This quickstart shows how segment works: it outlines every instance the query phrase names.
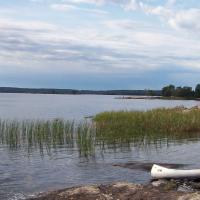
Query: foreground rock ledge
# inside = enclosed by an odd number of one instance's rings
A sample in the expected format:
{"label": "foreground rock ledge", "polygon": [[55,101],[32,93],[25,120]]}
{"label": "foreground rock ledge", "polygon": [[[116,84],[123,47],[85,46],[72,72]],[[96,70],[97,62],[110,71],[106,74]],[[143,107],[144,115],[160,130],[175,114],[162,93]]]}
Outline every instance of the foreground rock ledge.
{"label": "foreground rock ledge", "polygon": [[168,187],[158,186],[153,186],[152,184],[144,185],[122,182],[118,182],[113,184],[103,185],[95,185],[75,187],[56,191],[42,194],[35,198],[32,198],[32,200],[133,200],[171,200],[200,200],[200,192],[187,193],[175,191],[177,190],[172,187]]}

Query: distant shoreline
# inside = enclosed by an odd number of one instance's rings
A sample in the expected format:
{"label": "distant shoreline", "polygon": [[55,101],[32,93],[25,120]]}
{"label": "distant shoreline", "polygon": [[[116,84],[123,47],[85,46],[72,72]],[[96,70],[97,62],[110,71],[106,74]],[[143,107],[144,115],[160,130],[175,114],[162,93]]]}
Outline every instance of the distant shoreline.
{"label": "distant shoreline", "polygon": [[[107,95],[134,95],[143,96],[147,95],[148,90],[86,90],[68,89],[63,89],[45,88],[27,88],[9,87],[0,87],[0,93],[19,93],[38,94],[70,94],[75,95],[82,94]],[[161,90],[154,90],[153,93],[157,96],[161,95]]]}
{"label": "distant shoreline", "polygon": [[183,97],[166,97],[162,96],[162,91],[160,90],[150,90],[156,95],[150,95],[148,94],[148,90],[86,90],[68,89],[64,89],[44,88],[27,88],[9,87],[0,87],[0,93],[7,93],[26,94],[43,94],[72,95],[116,95],[115,99],[148,99],[152,100],[156,99],[163,100],[193,100],[200,101],[200,98],[191,97],[187,98]]}

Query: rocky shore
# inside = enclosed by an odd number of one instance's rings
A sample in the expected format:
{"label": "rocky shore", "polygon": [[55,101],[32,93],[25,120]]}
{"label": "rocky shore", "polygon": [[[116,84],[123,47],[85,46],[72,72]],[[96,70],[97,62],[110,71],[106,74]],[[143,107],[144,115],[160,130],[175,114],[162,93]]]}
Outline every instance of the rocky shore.
{"label": "rocky shore", "polygon": [[157,180],[145,185],[123,182],[117,182],[112,184],[96,185],[92,185],[76,187],[50,192],[41,194],[34,198],[28,200],[200,200],[200,182],[196,181],[192,181],[184,180],[180,181],[174,180]]}

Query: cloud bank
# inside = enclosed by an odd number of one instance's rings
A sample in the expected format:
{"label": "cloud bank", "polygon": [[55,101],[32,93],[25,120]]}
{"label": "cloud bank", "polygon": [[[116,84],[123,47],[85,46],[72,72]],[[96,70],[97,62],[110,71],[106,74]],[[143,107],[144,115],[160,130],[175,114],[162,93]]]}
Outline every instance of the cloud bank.
{"label": "cloud bank", "polygon": [[[77,75],[84,74],[84,76],[99,75],[115,78],[121,76],[130,78],[130,74],[138,80],[136,77],[144,77],[155,74],[168,74],[167,78],[173,82],[176,76],[180,78],[180,74],[196,74],[200,72],[200,51],[199,30],[200,9],[191,7],[180,6],[179,1],[171,0],[167,1],[139,0],[118,1],[112,0],[107,1],[101,0],[68,0],[58,1],[43,0],[39,1],[30,1],[31,5],[30,13],[24,13],[18,9],[27,8],[26,2],[22,7],[15,7],[9,10],[9,6],[0,8],[6,12],[1,12],[0,17],[0,74],[2,77],[6,74],[15,74],[19,73],[24,74],[58,74],[62,75],[77,74]],[[35,14],[36,10],[40,15]],[[134,87],[130,85],[126,87]]]}

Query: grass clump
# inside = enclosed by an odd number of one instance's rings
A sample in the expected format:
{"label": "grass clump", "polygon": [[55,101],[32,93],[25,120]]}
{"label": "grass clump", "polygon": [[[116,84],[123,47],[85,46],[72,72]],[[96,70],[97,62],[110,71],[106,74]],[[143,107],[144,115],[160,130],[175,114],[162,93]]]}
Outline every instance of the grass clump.
{"label": "grass clump", "polygon": [[187,137],[196,135],[200,135],[200,110],[194,109],[189,110],[182,108],[178,108],[168,109],[162,108],[146,111],[129,111],[107,112],[101,113],[97,115],[94,119],[96,123],[97,129],[97,136],[108,138],[124,139],[131,138],[146,140],[146,139],[150,140],[152,138],[169,138],[174,139]]}

